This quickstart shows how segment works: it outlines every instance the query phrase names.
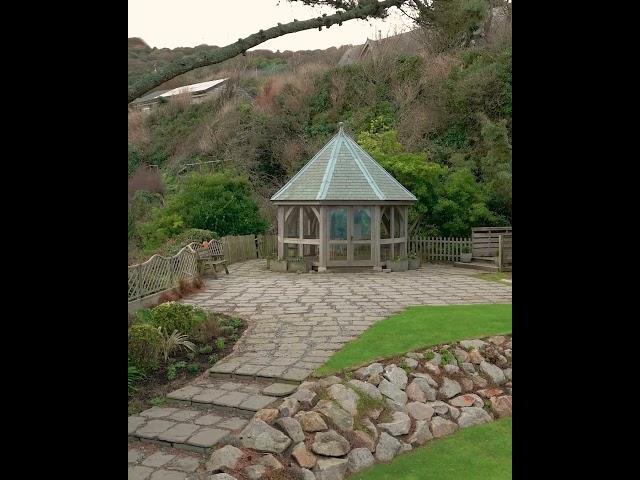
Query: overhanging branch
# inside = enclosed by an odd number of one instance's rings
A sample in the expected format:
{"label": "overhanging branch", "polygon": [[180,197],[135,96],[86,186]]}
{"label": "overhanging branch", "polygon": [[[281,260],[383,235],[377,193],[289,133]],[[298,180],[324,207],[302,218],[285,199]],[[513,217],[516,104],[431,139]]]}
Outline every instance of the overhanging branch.
{"label": "overhanging branch", "polygon": [[169,80],[197,68],[217,64],[234,57],[268,40],[288,34],[315,28],[327,27],[354,19],[364,19],[375,16],[380,17],[384,15],[388,8],[401,5],[408,0],[386,0],[379,2],[373,2],[331,15],[317,17],[312,19],[291,22],[257,32],[224,47],[188,57],[172,62],[158,71],[146,75],[128,88],[128,103]]}

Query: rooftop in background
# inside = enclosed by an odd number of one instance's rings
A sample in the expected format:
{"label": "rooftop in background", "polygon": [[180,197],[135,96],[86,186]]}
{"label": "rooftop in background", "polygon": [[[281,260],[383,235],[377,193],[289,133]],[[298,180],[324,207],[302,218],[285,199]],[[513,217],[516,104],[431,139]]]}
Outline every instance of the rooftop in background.
{"label": "rooftop in background", "polygon": [[160,101],[161,98],[165,98],[181,94],[187,93],[191,94],[194,100],[197,100],[197,97],[202,97],[212,91],[225,82],[229,78],[223,78],[179,87],[172,89],[157,90],[146,94],[132,102],[130,106],[138,108],[142,106],[148,107],[150,104],[154,104]]}
{"label": "rooftop in background", "polygon": [[300,171],[271,198],[272,201],[303,201],[336,200],[392,201],[406,201],[415,202],[416,198],[380,165],[349,136],[345,132],[341,124],[338,132]]}
{"label": "rooftop in background", "polygon": [[191,93],[195,94],[207,91],[223,82],[227,80],[226,78],[193,84],[175,88],[171,90],[165,92],[160,95],[162,97],[167,97],[184,93]]}

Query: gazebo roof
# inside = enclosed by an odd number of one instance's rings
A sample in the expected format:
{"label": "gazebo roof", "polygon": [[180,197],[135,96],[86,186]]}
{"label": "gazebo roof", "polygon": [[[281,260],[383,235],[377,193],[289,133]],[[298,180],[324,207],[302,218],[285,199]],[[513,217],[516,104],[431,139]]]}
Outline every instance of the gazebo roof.
{"label": "gazebo roof", "polygon": [[341,123],[338,133],[287,183],[270,199],[274,201],[319,201],[323,200],[403,201],[417,201],[416,197],[404,187],[355,142],[350,136],[345,133]]}

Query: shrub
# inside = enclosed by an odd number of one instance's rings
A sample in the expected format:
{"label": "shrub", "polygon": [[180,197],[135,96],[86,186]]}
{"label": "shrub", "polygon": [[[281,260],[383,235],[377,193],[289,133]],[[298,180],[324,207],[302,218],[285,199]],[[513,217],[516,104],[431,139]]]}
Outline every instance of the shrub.
{"label": "shrub", "polygon": [[168,302],[157,306],[152,309],[152,316],[151,323],[157,327],[162,327],[165,331],[170,332],[176,330],[190,336],[194,328],[201,320],[202,313],[197,309],[191,306],[173,302]]}
{"label": "shrub", "polygon": [[193,375],[198,373],[200,369],[200,366],[196,363],[191,363],[189,364],[188,364],[186,369],[189,374]]}
{"label": "shrub", "polygon": [[170,334],[160,326],[157,330],[161,333],[163,341],[162,342],[162,349],[165,362],[167,362],[170,354],[174,351],[183,348],[191,351],[195,351],[195,346],[191,341],[187,340],[187,335],[180,333],[176,330],[175,330]]}
{"label": "shrub", "polygon": [[221,333],[219,321],[215,316],[210,316],[195,326],[191,333],[191,337],[196,343],[205,345],[211,343],[214,338],[218,337]]}
{"label": "shrub", "polygon": [[134,173],[128,181],[128,197],[130,201],[133,198],[136,192],[142,190],[163,195],[165,190],[162,180],[157,168],[150,168],[145,165],[139,165]]}
{"label": "shrub", "polygon": [[215,344],[217,349],[221,351],[224,350],[225,346],[225,339],[222,337],[220,337],[216,339]]}
{"label": "shrub", "polygon": [[169,303],[170,302],[174,302],[182,298],[182,296],[178,289],[174,288],[172,289],[164,292],[160,295],[158,300],[159,304]]}
{"label": "shrub", "polygon": [[140,323],[131,326],[128,331],[128,354],[132,364],[142,372],[149,372],[157,369],[159,365],[159,361],[162,351],[162,336],[158,330],[153,326],[148,324]]}
{"label": "shrub", "polygon": [[134,365],[129,362],[128,367],[128,391],[130,392],[136,389],[134,386],[137,381],[144,376],[140,370]]}
{"label": "shrub", "polygon": [[186,227],[211,230],[221,235],[244,235],[264,232],[268,224],[260,214],[257,203],[252,197],[251,186],[247,180],[221,173],[216,174],[202,175],[193,174],[185,178],[177,194],[168,201],[166,209],[158,210],[156,218],[150,223],[140,230],[156,241],[162,238],[160,234],[153,234],[158,228],[162,229],[161,234],[166,234],[165,239],[182,232]]}

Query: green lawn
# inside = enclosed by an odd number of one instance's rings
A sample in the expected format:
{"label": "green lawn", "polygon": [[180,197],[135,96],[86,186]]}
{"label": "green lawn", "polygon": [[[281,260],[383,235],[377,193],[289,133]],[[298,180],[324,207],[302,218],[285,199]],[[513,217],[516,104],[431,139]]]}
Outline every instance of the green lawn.
{"label": "green lawn", "polygon": [[329,358],[327,362],[315,371],[315,376],[325,376],[347,368],[354,368],[379,359],[396,356],[410,351],[439,344],[491,335],[510,333],[512,328],[512,304],[489,304],[479,305],[422,306],[408,308],[399,314],[393,315],[376,323],[355,340],[347,344]]}
{"label": "green lawn", "polygon": [[389,463],[375,465],[353,476],[352,480],[450,480],[470,479],[477,480],[499,480],[512,478],[512,417],[507,417],[496,421],[460,430],[445,438],[430,441],[426,446],[415,449],[407,454],[399,456]]}

